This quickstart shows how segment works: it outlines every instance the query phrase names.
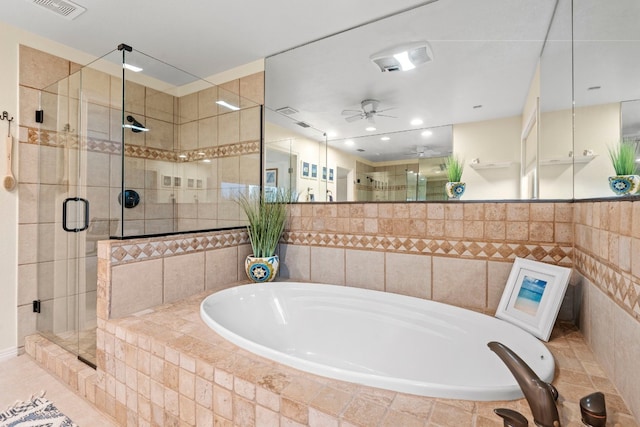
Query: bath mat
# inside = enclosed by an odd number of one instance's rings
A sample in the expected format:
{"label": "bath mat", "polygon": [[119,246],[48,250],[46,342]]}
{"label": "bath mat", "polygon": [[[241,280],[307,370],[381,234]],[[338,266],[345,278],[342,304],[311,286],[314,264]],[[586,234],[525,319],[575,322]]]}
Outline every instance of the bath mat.
{"label": "bath mat", "polygon": [[0,427],[78,427],[75,423],[61,412],[53,403],[44,397],[45,392],[41,392],[38,396],[33,396],[29,399],[25,401],[18,401],[4,412],[0,413]]}

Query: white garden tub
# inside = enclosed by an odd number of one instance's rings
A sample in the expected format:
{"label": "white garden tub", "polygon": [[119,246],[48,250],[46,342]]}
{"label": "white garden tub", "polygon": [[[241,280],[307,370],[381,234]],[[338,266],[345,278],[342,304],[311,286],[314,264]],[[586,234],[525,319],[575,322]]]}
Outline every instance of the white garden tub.
{"label": "white garden tub", "polygon": [[512,349],[545,381],[552,381],[554,372],[554,358],[543,343],[528,333],[500,319],[445,304],[394,294],[341,286],[288,282],[275,282],[267,284],[250,284],[227,289],[208,296],[201,304],[201,317],[213,330],[239,347],[286,365],[319,375],[385,389],[425,396],[483,401],[516,399],[524,396],[505,364],[486,346],[489,341],[499,341]]}

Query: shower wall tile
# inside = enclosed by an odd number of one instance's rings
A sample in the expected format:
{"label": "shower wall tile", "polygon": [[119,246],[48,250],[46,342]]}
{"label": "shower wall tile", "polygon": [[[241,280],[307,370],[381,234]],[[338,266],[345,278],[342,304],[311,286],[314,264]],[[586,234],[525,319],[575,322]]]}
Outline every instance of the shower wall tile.
{"label": "shower wall tile", "polygon": [[146,88],[145,109],[144,115],[147,117],[170,123],[174,123],[174,97],[166,93],[155,90],[151,88]]}
{"label": "shower wall tile", "polygon": [[486,307],[487,293],[487,262],[479,260],[472,260],[452,258],[433,257],[433,299],[437,301],[463,307],[484,309]]}
{"label": "shower wall tile", "polygon": [[179,126],[179,146],[180,150],[193,150],[199,147],[199,121],[192,121]]}
{"label": "shower wall tile", "polygon": [[239,178],[239,183],[246,185],[259,185],[260,181],[260,157],[258,153],[252,154],[247,154],[239,156],[239,171],[241,171]]}
{"label": "shower wall tile", "polygon": [[20,196],[18,202],[18,224],[32,224],[38,222],[38,199],[39,193],[37,184],[19,184],[18,189]]}
{"label": "shower wall tile", "polygon": [[640,372],[637,368],[637,357],[640,352],[640,326],[636,319],[632,318],[629,314],[619,310],[615,310],[613,319],[614,331],[614,370],[613,375],[615,384],[628,405],[630,410],[635,414],[640,414],[640,383]]}
{"label": "shower wall tile", "polygon": [[375,252],[363,250],[345,250],[345,262],[346,266],[345,273],[346,284],[350,286],[381,291],[385,291],[385,264],[384,262],[385,254],[381,252]]}
{"label": "shower wall tile", "polygon": [[110,99],[111,87],[110,89],[111,77],[107,74],[97,70],[85,67],[81,71],[81,82],[83,95],[89,102],[101,105],[106,107],[110,107]]}
{"label": "shower wall tile", "polygon": [[205,257],[203,251],[189,254],[171,257],[164,259],[164,265],[163,302],[174,302],[196,293],[201,292],[205,289],[205,277],[203,265],[204,265]]}
{"label": "shower wall tile", "polygon": [[240,113],[237,111],[223,114],[218,116],[218,142],[220,145],[236,143],[240,141]]}
{"label": "shower wall tile", "polygon": [[38,262],[38,226],[35,224],[20,224],[18,227],[18,265],[34,263]]}
{"label": "shower wall tile", "polygon": [[215,86],[200,91],[197,93],[198,99],[198,119],[202,120],[203,119],[212,117],[218,115],[218,106],[216,103],[218,95],[218,88]]}
{"label": "shower wall tile", "polygon": [[70,64],[67,60],[27,46],[19,45],[19,85],[41,89],[48,86],[68,76],[70,69]]}
{"label": "shower wall tile", "polygon": [[170,151],[174,150],[174,143],[175,139],[174,130],[174,125],[171,123],[147,117],[145,125],[151,130],[148,132],[141,132],[138,134],[145,134],[145,146]]}
{"label": "shower wall tile", "polygon": [[312,282],[333,284],[336,285],[345,285],[345,250],[343,249],[320,247],[311,247],[310,252],[311,267],[310,269]]}
{"label": "shower wall tile", "polygon": [[[18,158],[18,163],[17,178],[20,183],[37,183],[39,175],[38,171],[39,159],[39,151],[37,145],[27,144],[21,144],[19,148],[20,150]],[[14,141],[14,145],[19,142]]]}
{"label": "shower wall tile", "polygon": [[86,153],[86,184],[92,186],[109,187],[110,183],[110,159],[111,155],[97,152],[90,151]]}
{"label": "shower wall tile", "polygon": [[18,266],[18,274],[20,278],[18,285],[18,300],[17,302],[18,306],[31,304],[34,300],[38,299],[38,264],[24,264]]}
{"label": "shower wall tile", "polygon": [[214,147],[218,145],[218,117],[209,117],[199,120],[198,123],[197,133],[198,148],[205,148]]}
{"label": "shower wall tile", "polygon": [[264,72],[259,72],[239,79],[239,92],[241,97],[254,103],[260,105],[264,104]]}
{"label": "shower wall tile", "polygon": [[111,317],[116,318],[135,313],[147,308],[162,304],[163,300],[163,260],[157,259],[147,261],[143,263],[136,263],[119,265],[112,267],[110,313]]}
{"label": "shower wall tile", "polygon": [[192,121],[198,120],[198,93],[194,93],[187,95],[178,98],[178,124],[183,124]]}
{"label": "shower wall tile", "polygon": [[386,253],[384,262],[385,272],[385,291],[421,298],[428,299],[432,298],[431,286],[432,282],[432,274],[431,267],[432,257],[411,254]]}
{"label": "shower wall tile", "polygon": [[243,244],[238,244],[237,249],[238,247],[238,260],[237,264],[238,268],[238,280],[245,280],[246,276],[245,265],[245,261],[248,256],[254,254],[251,245],[246,242]]}
{"label": "shower wall tile", "polygon": [[[145,108],[146,88],[142,85],[130,81],[126,81],[124,90],[125,94],[125,101],[124,103],[126,112],[134,115],[145,116]],[[123,94],[118,95],[117,92],[122,90],[119,84],[111,86],[115,89],[111,93],[112,99]]]}
{"label": "shower wall tile", "polygon": [[261,118],[260,116],[261,112],[260,107],[254,107],[252,108],[247,108],[240,111],[240,128],[239,141],[259,140],[261,135]]}

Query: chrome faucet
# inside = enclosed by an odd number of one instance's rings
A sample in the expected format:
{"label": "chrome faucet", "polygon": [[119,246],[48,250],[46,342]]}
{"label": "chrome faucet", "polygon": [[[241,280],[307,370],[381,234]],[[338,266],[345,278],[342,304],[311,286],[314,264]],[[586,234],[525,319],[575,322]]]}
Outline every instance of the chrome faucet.
{"label": "chrome faucet", "polygon": [[514,377],[522,390],[531,410],[536,425],[540,427],[561,427],[558,411],[556,405],[556,401],[558,397],[558,393],[554,386],[541,380],[529,366],[516,354],[504,344],[497,342],[490,342],[486,345],[503,361]]}

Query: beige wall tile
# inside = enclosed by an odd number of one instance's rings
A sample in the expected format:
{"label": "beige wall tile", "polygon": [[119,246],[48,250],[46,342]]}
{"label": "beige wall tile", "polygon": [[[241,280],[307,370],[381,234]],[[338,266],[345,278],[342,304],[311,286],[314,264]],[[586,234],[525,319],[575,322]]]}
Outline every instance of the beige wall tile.
{"label": "beige wall tile", "polygon": [[[243,280],[247,278],[245,267],[245,261],[247,257],[254,253],[250,244],[245,244],[237,246],[238,252],[238,260],[237,264],[238,274],[238,280]],[[277,276],[276,279],[277,281]]]}
{"label": "beige wall tile", "polygon": [[146,88],[145,107],[145,116],[162,121],[173,123],[174,121],[174,97],[166,93],[155,90],[151,88]]}
{"label": "beige wall tile", "polygon": [[287,279],[306,282],[306,281],[310,281],[310,270],[311,266],[310,253],[311,251],[309,246],[292,245],[283,244],[279,245],[280,269],[280,277],[283,279]]}
{"label": "beige wall tile", "polygon": [[179,126],[179,144],[180,150],[193,150],[199,147],[199,141],[200,121],[191,121],[183,124]]}
{"label": "beige wall tile", "polygon": [[257,104],[264,104],[264,72],[259,72],[239,79],[239,94],[245,99]]}
{"label": "beige wall tile", "polygon": [[509,262],[505,262],[487,261],[487,308],[491,310],[496,310],[500,301],[509,277],[513,264]]}
{"label": "beige wall tile", "polygon": [[140,84],[129,81],[125,81],[125,110],[130,113],[139,115],[143,116],[145,113],[145,104],[146,88]]}
{"label": "beige wall tile", "polygon": [[[614,337],[614,348],[613,373],[614,381],[621,394],[624,396],[630,410],[636,415],[640,414],[640,376],[640,370],[637,369],[638,365],[638,356],[640,353],[640,323],[628,314],[616,308],[613,313]],[[611,370],[607,373],[611,374]]]}
{"label": "beige wall tile", "polygon": [[246,185],[259,185],[260,181],[260,158],[258,153],[254,153],[252,154],[245,154],[239,156],[239,164],[240,172],[239,183]]}
{"label": "beige wall tile", "polygon": [[319,247],[310,247],[311,268],[310,269],[312,282],[333,284],[338,285],[345,285],[345,249]]}
{"label": "beige wall tile", "polygon": [[217,86],[212,86],[212,87],[202,90],[197,93],[198,99],[198,119],[202,119],[212,117],[218,115],[218,106],[216,103],[218,94],[218,90]]}
{"label": "beige wall tile", "polygon": [[19,50],[19,84],[35,88],[44,88],[68,76],[70,69],[70,64],[67,60],[27,46],[20,45]]}
{"label": "beige wall tile", "polygon": [[530,216],[529,209],[529,203],[506,203],[506,221],[529,221]]}
{"label": "beige wall tile", "polygon": [[426,299],[431,299],[431,256],[417,255],[411,254],[385,253],[385,265],[386,291]]}
{"label": "beige wall tile", "polygon": [[178,123],[182,124],[199,119],[198,118],[198,93],[195,93],[183,96],[178,99]]}
{"label": "beige wall tile", "polygon": [[345,249],[346,265],[345,273],[347,286],[383,291],[385,287],[385,258],[384,253],[361,250],[355,250]]}
{"label": "beige wall tile", "polygon": [[247,108],[240,111],[240,118],[239,141],[246,141],[259,140],[261,135],[260,129],[261,121],[261,116],[260,118],[261,111],[259,107],[255,107],[251,108]]}
{"label": "beige wall tile", "polygon": [[111,302],[111,317],[116,318],[137,312],[141,310],[162,304],[163,300],[163,259],[159,259],[142,262],[132,263],[114,266],[112,269]]}
{"label": "beige wall tile", "polygon": [[168,257],[164,258],[164,303],[173,302],[203,291],[205,288],[205,257],[203,252],[197,252],[183,255]]}
{"label": "beige wall tile", "polygon": [[[141,132],[136,135],[145,134],[145,146],[172,151],[177,145],[174,132],[174,125],[171,123],[158,120],[151,118],[146,118],[145,126],[151,130],[148,132]],[[196,145],[197,143],[197,131],[194,136]],[[130,132],[128,132],[124,135],[135,134]]]}
{"label": "beige wall tile", "polygon": [[217,146],[218,144],[218,121],[217,117],[209,117],[204,119],[198,120],[198,148],[202,148],[204,149]]}
{"label": "beige wall tile", "polygon": [[603,369],[611,376],[613,376],[615,365],[615,343],[611,325],[614,325],[614,312],[615,304],[604,294],[598,289],[591,285],[589,291],[589,301],[590,311],[589,315],[590,321],[589,325],[590,335],[590,345]]}
{"label": "beige wall tile", "polygon": [[231,283],[238,281],[238,251],[237,247],[231,247],[212,250],[205,251],[205,262],[206,266],[205,279],[205,286],[206,290],[218,291],[225,288]]}
{"label": "beige wall tile", "polygon": [[240,113],[237,111],[218,115],[218,139],[219,145],[233,144],[240,141]]}
{"label": "beige wall tile", "polygon": [[485,308],[487,295],[487,262],[480,260],[472,260],[453,258],[448,258],[434,257],[432,266],[433,270],[433,294],[432,299],[437,301],[464,307]]}

